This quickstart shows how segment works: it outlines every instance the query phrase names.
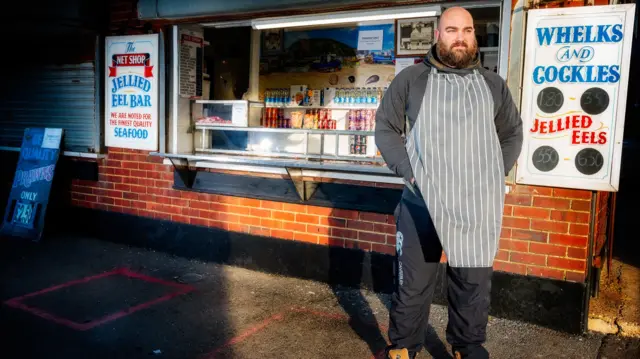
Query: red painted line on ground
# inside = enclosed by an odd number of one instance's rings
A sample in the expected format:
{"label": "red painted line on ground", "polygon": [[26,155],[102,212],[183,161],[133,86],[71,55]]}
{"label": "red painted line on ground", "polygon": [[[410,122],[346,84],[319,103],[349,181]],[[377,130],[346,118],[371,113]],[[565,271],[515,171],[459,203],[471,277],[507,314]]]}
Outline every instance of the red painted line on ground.
{"label": "red painted line on ground", "polygon": [[149,282],[161,284],[167,286],[173,287],[189,291],[195,290],[194,287],[186,284],[176,283],[153,277],[148,276],[140,273],[134,272],[126,268],[120,269],[120,274],[130,277],[143,280]]}
{"label": "red painted line on ground", "polygon": [[145,309],[161,302],[163,302],[183,294],[187,293],[189,291],[182,291],[168,294],[164,296],[138,305],[106,316],[102,318],[90,322],[85,324],[81,324],[82,328],[81,330],[87,330],[97,326],[102,325],[106,323],[132,314],[135,312]]}
{"label": "red painted line on ground", "polygon": [[250,328],[241,334],[237,336],[232,338],[228,341],[208,354],[206,354],[201,358],[206,359],[210,359],[215,358],[218,353],[230,346],[241,342],[250,336],[264,329],[272,323],[277,320],[281,320],[285,317],[283,313],[279,313],[270,317]]}
{"label": "red painted line on ground", "polygon": [[58,317],[52,314],[38,308],[28,306],[18,301],[13,301],[11,300],[4,303],[7,305],[16,308],[21,309],[34,315],[53,322],[62,325],[70,327],[77,330],[83,330],[83,325],[67,319]]}
{"label": "red painted line on ground", "polygon": [[[291,308],[291,312],[307,313],[318,316],[323,317],[334,319],[344,320],[348,320],[351,318],[344,314],[339,314],[320,311],[304,308]],[[374,354],[370,359],[378,359],[383,357],[385,351],[384,349]],[[378,325],[378,327],[381,331],[388,332],[388,327],[384,325]],[[373,327],[373,325],[375,324],[371,323]]]}
{"label": "red painted line on ground", "polygon": [[[293,313],[308,313],[317,316],[340,320],[348,320],[349,316],[343,314],[331,313],[304,308],[292,307],[288,312],[276,314],[270,317],[250,328],[241,334],[231,339],[211,352],[202,356],[201,359],[212,359],[217,357],[215,356],[225,349],[232,345],[240,343],[252,335],[264,329],[277,320],[282,320],[284,316]],[[371,359],[383,359],[384,349],[383,349],[371,356]],[[377,325],[382,330],[387,331],[387,326],[383,325]]]}
{"label": "red painted line on ground", "polygon": [[[80,331],[84,331],[131,314],[137,311],[142,310],[159,303],[189,292],[195,290],[195,287],[189,285],[174,283],[134,272],[126,268],[120,268],[112,271],[71,281],[29,294],[7,300],[5,304],[12,307],[24,310],[42,318],[67,326]],[[62,318],[38,308],[28,306],[20,301],[32,297],[77,284],[85,283],[95,279],[102,278],[113,275],[121,275],[180,289],[179,291],[170,293],[164,296],[109,315],[87,323],[78,323],[68,319]]]}
{"label": "red painted line on ground", "polygon": [[[345,320],[349,320],[351,318],[347,315],[343,314],[332,313],[320,311],[304,308],[296,308],[291,308],[291,312],[298,312],[309,313],[314,315],[319,316],[335,319]],[[378,327],[382,330],[387,331],[389,328],[385,325],[379,324]],[[369,323],[373,325],[375,323]]]}
{"label": "red painted line on ground", "polygon": [[18,297],[10,299],[4,303],[11,301],[20,301],[30,297],[32,297],[43,294],[63,288],[71,286],[76,284],[85,283],[90,281],[96,279],[102,278],[120,273],[120,269],[117,269],[112,271],[103,273],[98,275],[89,276],[81,279],[71,281],[58,285],[54,286],[35,292],[31,293]]}
{"label": "red painted line on ground", "polygon": [[308,313],[317,316],[331,318],[331,319],[348,320],[349,316],[343,314],[331,313],[327,312],[319,311],[303,308],[292,308],[291,311],[292,312]]}

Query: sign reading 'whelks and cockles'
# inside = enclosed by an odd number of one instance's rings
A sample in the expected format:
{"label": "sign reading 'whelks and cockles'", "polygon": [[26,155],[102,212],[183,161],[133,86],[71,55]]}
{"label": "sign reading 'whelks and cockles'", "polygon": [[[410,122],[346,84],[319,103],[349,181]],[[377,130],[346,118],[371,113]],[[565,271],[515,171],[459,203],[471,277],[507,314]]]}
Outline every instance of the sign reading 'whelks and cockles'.
{"label": "sign reading 'whelks and cockles'", "polygon": [[524,80],[521,113],[524,124],[524,137],[523,150],[518,162],[517,183],[609,191],[617,191],[618,187],[631,45],[635,5],[626,5],[534,10],[529,11],[526,40]]}
{"label": "sign reading 'whelks and cockles'", "polygon": [[132,36],[106,37],[106,55],[107,67],[106,72],[105,141],[107,146],[147,150],[157,150],[158,144],[158,42],[158,35],[140,35]]}

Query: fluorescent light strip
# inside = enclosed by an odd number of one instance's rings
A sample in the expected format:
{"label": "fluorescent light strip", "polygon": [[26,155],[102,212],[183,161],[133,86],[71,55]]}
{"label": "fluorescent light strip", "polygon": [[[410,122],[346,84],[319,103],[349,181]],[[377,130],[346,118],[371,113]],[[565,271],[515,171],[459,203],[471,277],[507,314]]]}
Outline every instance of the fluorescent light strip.
{"label": "fluorescent light strip", "polygon": [[315,16],[297,16],[255,20],[252,23],[253,28],[257,30],[291,27],[322,25],[346,23],[369,21],[389,20],[393,19],[414,18],[435,16],[440,13],[440,6],[430,6],[430,7],[391,9],[384,11],[377,10],[371,11],[331,13],[326,13]]}

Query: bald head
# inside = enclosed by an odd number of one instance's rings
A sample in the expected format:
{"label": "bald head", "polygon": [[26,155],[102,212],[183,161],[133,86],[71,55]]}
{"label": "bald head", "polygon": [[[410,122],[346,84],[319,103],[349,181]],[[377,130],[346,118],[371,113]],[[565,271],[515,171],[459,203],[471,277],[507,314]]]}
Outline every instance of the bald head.
{"label": "bald head", "polygon": [[446,9],[441,15],[435,33],[436,39],[436,49],[441,61],[450,67],[459,68],[463,68],[469,65],[475,58],[477,50],[477,44],[472,15],[465,9],[461,7],[454,7]]}
{"label": "bald head", "polygon": [[461,26],[461,25],[473,27],[473,18],[470,12],[465,9],[461,7],[452,7],[446,9],[441,15],[438,26],[438,31],[443,31],[448,26]]}

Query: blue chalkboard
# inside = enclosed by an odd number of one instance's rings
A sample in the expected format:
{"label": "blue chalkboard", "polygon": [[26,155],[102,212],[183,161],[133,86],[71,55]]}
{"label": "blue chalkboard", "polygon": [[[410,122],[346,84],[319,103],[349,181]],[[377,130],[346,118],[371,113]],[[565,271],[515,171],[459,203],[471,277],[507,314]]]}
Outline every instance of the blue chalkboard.
{"label": "blue chalkboard", "polygon": [[56,166],[59,156],[63,130],[54,128],[26,128],[24,134],[18,163],[0,232],[3,235],[40,241],[44,224],[44,219]]}

